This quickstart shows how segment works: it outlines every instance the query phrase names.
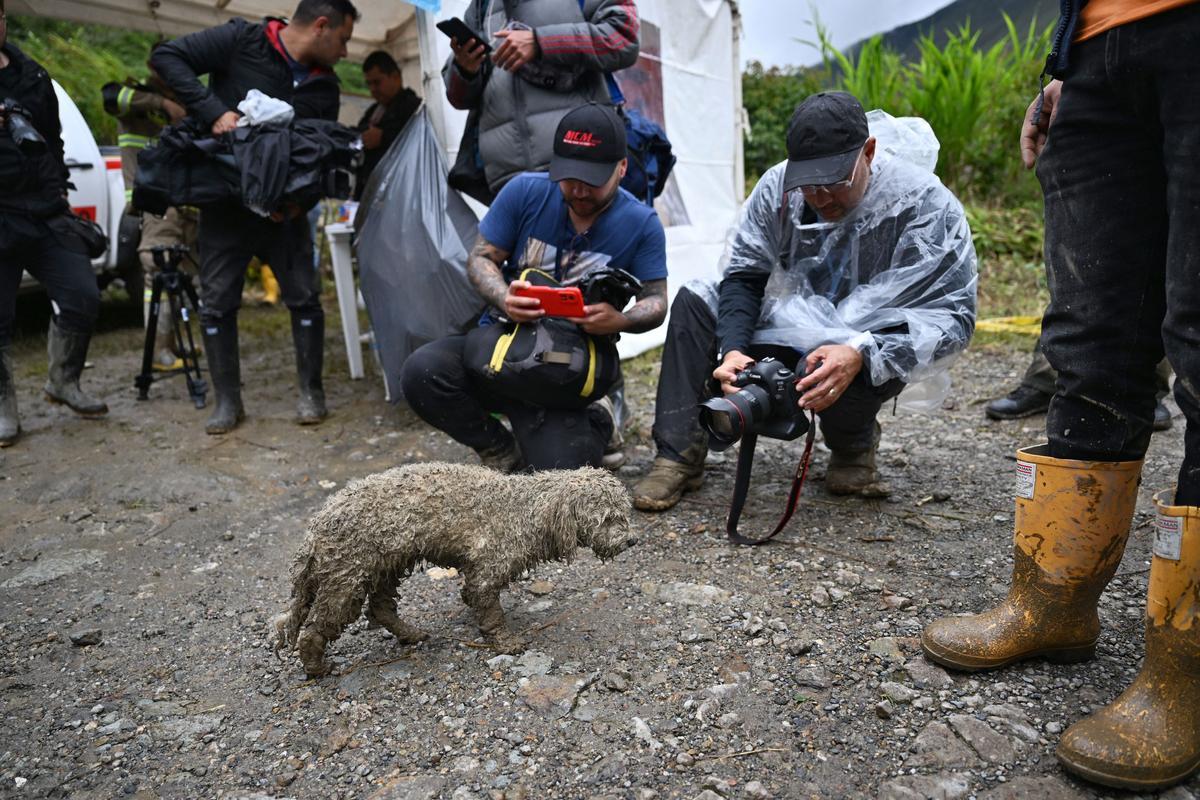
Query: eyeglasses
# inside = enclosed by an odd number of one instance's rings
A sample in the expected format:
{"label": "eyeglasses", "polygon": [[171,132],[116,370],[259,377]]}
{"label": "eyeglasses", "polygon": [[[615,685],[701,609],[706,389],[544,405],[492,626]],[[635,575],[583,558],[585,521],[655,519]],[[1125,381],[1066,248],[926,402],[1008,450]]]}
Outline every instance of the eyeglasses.
{"label": "eyeglasses", "polygon": [[815,194],[819,191],[830,192],[842,191],[852,188],[856,175],[860,157],[856,157],[851,173],[847,178],[833,183],[816,185],[808,184],[799,186],[800,191],[804,194],[809,195]]}

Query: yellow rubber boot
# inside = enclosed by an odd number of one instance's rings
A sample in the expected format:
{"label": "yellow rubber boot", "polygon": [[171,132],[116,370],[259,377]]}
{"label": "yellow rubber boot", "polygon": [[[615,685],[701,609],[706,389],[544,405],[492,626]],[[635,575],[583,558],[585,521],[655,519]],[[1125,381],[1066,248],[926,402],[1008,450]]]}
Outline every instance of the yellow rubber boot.
{"label": "yellow rubber boot", "polygon": [[926,657],[947,667],[968,671],[993,669],[1036,656],[1063,663],[1091,659],[1100,628],[1097,607],[1099,596],[1115,572],[1123,554],[1136,499],[1142,461],[1098,462],[1056,459],[1046,455],[1047,445],[1018,450],[1013,573],[1008,597],[999,605],[978,615],[941,618],[928,625],[922,633],[922,646]]}
{"label": "yellow rubber boot", "polygon": [[277,305],[280,295],[280,287],[269,265],[263,264],[260,271],[261,278],[264,294],[263,302],[269,305]]}
{"label": "yellow rubber boot", "polygon": [[1143,666],[1133,682],[1116,701],[1067,729],[1056,752],[1065,768],[1085,778],[1109,786],[1145,791],[1166,787],[1184,779],[1200,768],[1200,537],[1200,507],[1168,505],[1175,492],[1169,489],[1155,496],[1158,515],[1146,606],[1146,648]]}

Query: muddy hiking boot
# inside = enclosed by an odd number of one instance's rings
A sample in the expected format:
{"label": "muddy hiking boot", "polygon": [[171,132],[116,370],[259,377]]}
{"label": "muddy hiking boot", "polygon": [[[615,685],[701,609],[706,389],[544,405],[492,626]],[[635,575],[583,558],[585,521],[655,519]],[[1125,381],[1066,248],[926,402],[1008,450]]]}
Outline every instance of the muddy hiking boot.
{"label": "muddy hiking boot", "polygon": [[238,332],[236,320],[223,320],[215,323],[208,323],[203,326],[205,347],[215,401],[214,409],[205,426],[206,434],[218,435],[230,432],[245,418],[241,395],[241,383],[238,344]]}
{"label": "muddy hiking boot", "polygon": [[606,396],[592,405],[602,412],[612,424],[612,432],[605,446],[601,460],[601,467],[613,471],[618,469],[626,462],[627,457],[624,451],[624,438],[618,421],[614,402],[610,396]]}
{"label": "muddy hiking boot", "polygon": [[1024,385],[1020,385],[1006,396],[992,400],[985,407],[985,413],[987,417],[997,420],[1006,420],[1019,419],[1047,412],[1053,394]]}
{"label": "muddy hiking boot", "polygon": [[477,450],[482,466],[506,474],[518,471],[522,465],[522,457],[516,441],[511,435],[507,435],[506,440],[492,447]]}
{"label": "muddy hiking boot", "polygon": [[20,433],[14,371],[10,345],[0,345],[0,448],[12,445]]}
{"label": "muddy hiking boot", "polygon": [[1200,610],[1195,601],[1195,588],[1200,582],[1200,507],[1171,505],[1174,489],[1156,494],[1157,524],[1145,613],[1145,655],[1139,674],[1116,700],[1070,727],[1063,735],[1055,754],[1067,770],[1099,784],[1145,792],[1179,783],[1200,768]]}
{"label": "muddy hiking boot", "polygon": [[84,367],[91,334],[65,331],[52,320],[48,334],[49,375],[44,391],[47,399],[53,403],[66,405],[78,414],[86,418],[96,418],[109,413],[105,403],[83,392],[78,383]]}
{"label": "muddy hiking boot", "polygon": [[1101,627],[1097,611],[1099,597],[1121,562],[1134,510],[1142,461],[1098,462],[1049,458],[1047,445],[1018,450],[1016,511],[1014,523],[1014,560],[1010,590],[1004,602],[976,615],[944,617],[925,626],[920,643],[927,658],[944,666],[965,671],[994,669],[1025,659],[1040,657],[1063,664],[1092,658]]}
{"label": "muddy hiking boot", "polygon": [[324,336],[324,315],[313,316],[291,313],[292,332],[296,355],[299,395],[296,414],[296,422],[301,425],[317,425],[328,416],[322,381]]}
{"label": "muddy hiking boot", "polygon": [[633,488],[633,503],[635,508],[644,511],[662,511],[672,508],[681,500],[684,493],[698,489],[703,485],[706,448],[694,447],[685,452],[686,462],[679,462],[663,456],[656,457],[649,471]]}
{"label": "muddy hiking boot", "polygon": [[856,495],[868,498],[884,498],[891,494],[891,486],[882,480],[876,466],[876,455],[881,432],[879,425],[876,421],[872,443],[867,450],[831,449],[831,455],[825,481],[826,489],[833,495]]}

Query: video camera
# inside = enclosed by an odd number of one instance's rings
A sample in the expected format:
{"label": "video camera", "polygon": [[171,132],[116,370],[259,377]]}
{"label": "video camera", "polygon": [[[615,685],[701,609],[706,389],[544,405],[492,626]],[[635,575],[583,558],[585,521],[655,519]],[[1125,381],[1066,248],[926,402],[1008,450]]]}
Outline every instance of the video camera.
{"label": "video camera", "polygon": [[715,451],[723,451],[741,439],[746,434],[751,433],[782,440],[794,440],[809,431],[809,421],[798,405],[800,394],[796,386],[799,374],[773,358],[764,358],[736,375],[733,385],[741,389],[736,393],[710,399],[700,405],[700,423],[710,437],[709,448]]}
{"label": "video camera", "polygon": [[6,98],[0,101],[0,112],[6,121],[6,125],[11,137],[21,151],[26,156],[36,156],[45,153],[47,146],[45,140],[32,124],[30,112],[12,98]]}

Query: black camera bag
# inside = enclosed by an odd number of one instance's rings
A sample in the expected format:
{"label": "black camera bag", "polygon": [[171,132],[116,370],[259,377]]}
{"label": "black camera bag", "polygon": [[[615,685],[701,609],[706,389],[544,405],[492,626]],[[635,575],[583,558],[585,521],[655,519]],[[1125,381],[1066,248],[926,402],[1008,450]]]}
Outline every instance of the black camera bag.
{"label": "black camera bag", "polygon": [[[578,409],[602,398],[613,388],[620,376],[620,365],[615,336],[594,336],[585,332],[577,325],[562,318],[544,317],[532,323],[497,322],[468,332],[464,349],[464,359],[468,372],[504,398],[552,409]],[[526,269],[519,278],[535,285],[560,286],[552,276],[538,270]]]}

